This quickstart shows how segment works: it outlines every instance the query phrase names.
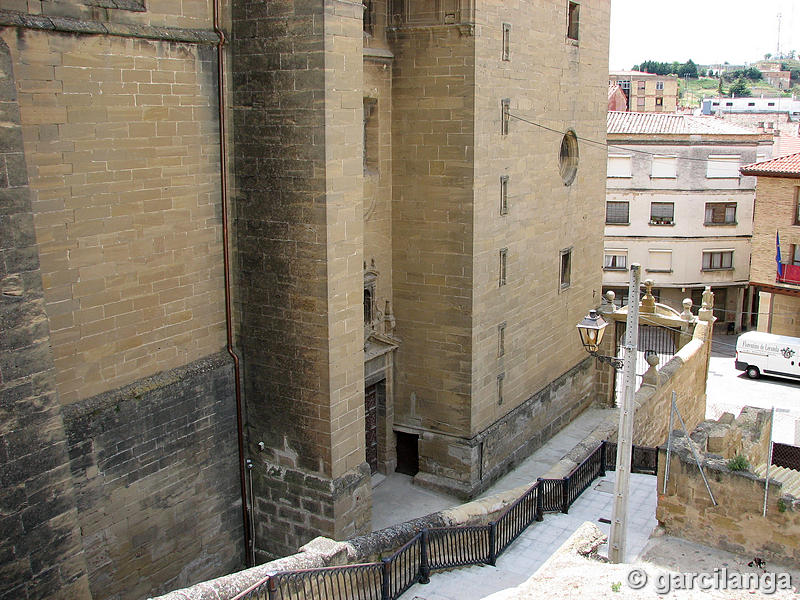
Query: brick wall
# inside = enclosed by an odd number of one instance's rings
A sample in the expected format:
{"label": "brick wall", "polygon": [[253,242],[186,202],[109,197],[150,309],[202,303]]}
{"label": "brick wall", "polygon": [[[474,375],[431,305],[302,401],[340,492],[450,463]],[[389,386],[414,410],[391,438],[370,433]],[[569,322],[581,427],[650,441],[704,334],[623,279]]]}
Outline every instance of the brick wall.
{"label": "brick wall", "polygon": [[774,284],[776,275],[776,230],[780,236],[781,250],[783,258],[790,256],[791,244],[800,244],[800,227],[794,225],[796,209],[795,205],[797,190],[800,185],[800,179],[769,177],[758,177],[757,184],[752,243],[752,256],[750,280],[757,283]]}
{"label": "brick wall", "polygon": [[92,598],[137,599],[228,573],[244,565],[243,538],[237,455],[233,373],[228,355],[223,353],[68,406],[64,415],[73,485],[75,489],[82,543],[88,566]]}
{"label": "brick wall", "polygon": [[2,124],[0,128],[0,331],[0,507],[0,599],[5,600],[26,600],[30,598],[89,598],[86,560],[82,549],[73,488],[70,478],[64,430],[55,387],[55,375],[37,251],[11,55],[5,43],[0,40],[0,108]]}
{"label": "brick wall", "polygon": [[779,335],[783,335],[795,337],[800,337],[800,298],[793,296],[760,292],[759,297],[758,331],[769,332]]}

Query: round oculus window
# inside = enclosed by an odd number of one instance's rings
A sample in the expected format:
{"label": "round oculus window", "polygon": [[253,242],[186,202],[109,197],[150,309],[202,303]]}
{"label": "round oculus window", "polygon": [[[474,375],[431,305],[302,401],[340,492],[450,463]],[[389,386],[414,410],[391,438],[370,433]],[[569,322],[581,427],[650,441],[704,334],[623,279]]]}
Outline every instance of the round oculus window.
{"label": "round oculus window", "polygon": [[569,130],[563,137],[560,148],[559,159],[559,169],[561,177],[565,185],[568,186],[572,184],[577,173],[578,163],[579,159],[577,137],[573,131]]}

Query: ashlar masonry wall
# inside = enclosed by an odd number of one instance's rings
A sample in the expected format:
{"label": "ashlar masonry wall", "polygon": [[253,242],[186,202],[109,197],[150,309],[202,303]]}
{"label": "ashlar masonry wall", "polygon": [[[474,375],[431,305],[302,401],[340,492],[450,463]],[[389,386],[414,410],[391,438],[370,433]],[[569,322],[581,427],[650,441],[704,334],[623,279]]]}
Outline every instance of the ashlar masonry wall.
{"label": "ashlar masonry wall", "polygon": [[233,2],[232,76],[236,191],[239,310],[245,374],[249,451],[254,457],[256,547],[268,556],[287,555],[320,533],[339,539],[360,533],[369,527],[371,486],[364,452],[363,295],[363,105],[362,8],[360,3],[321,0],[293,3]]}
{"label": "ashlar masonry wall", "polygon": [[82,547],[62,417],[55,385],[55,373],[36,242],[12,59],[8,46],[0,39],[0,173],[0,344],[0,508],[0,598],[7,600],[49,597],[56,598],[90,598],[87,562]]}
{"label": "ashlar masonry wall", "polygon": [[[2,86],[18,95],[19,111],[12,138],[23,145],[3,164],[12,188],[30,183],[30,209],[10,222],[12,237],[21,247],[7,256],[26,260],[19,290],[31,290],[31,308],[3,323],[3,331],[28,331],[36,342],[23,352],[22,337],[14,336],[21,348],[3,347],[3,361],[11,360],[38,376],[10,386],[12,370],[2,365],[3,386],[15,389],[1,428],[14,438],[2,451],[13,473],[0,486],[16,495],[3,530],[13,552],[12,572],[1,578],[0,597],[132,598],[225,573],[244,564],[231,365],[225,347],[217,103],[217,65],[209,3],[198,0],[152,7],[133,0],[101,10],[92,2],[37,2],[35,16],[4,9],[28,10],[26,3],[4,3],[0,36],[15,72],[5,69]],[[17,189],[3,199],[3,211],[15,212],[22,197]],[[42,445],[36,461],[25,439]],[[41,289],[31,287],[40,264]]]}

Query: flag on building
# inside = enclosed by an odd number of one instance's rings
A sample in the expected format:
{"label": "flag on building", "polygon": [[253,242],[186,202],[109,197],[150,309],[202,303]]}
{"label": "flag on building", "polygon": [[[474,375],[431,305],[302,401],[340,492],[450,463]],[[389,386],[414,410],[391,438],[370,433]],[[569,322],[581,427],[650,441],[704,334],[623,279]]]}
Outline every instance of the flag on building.
{"label": "flag on building", "polygon": [[781,255],[779,234],[776,229],[776,251],[777,273],[777,279],[780,280],[783,276],[783,265],[781,261]]}

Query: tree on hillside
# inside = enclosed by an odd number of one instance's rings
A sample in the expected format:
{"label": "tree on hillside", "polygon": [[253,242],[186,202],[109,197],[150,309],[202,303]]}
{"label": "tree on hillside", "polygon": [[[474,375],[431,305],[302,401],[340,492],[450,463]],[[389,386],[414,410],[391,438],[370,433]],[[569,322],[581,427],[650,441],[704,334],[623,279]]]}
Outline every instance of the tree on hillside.
{"label": "tree on hillside", "polygon": [[755,67],[750,67],[744,71],[744,76],[752,81],[756,81],[761,80],[763,76],[761,71]]}
{"label": "tree on hillside", "polygon": [[681,77],[686,76],[692,78],[698,77],[697,65],[690,59],[685,63],[674,61],[670,63],[666,62],[661,62],[649,60],[645,60],[638,65],[634,65],[634,70],[638,70],[649,73],[661,75],[675,74]]}
{"label": "tree on hillside", "polygon": [[696,64],[690,59],[685,63],[678,67],[676,74],[680,77],[698,78],[698,72]]}
{"label": "tree on hillside", "polygon": [[751,92],[747,84],[746,80],[742,77],[741,77],[731,84],[729,88],[729,92],[731,96],[740,97],[747,97],[751,96]]}

